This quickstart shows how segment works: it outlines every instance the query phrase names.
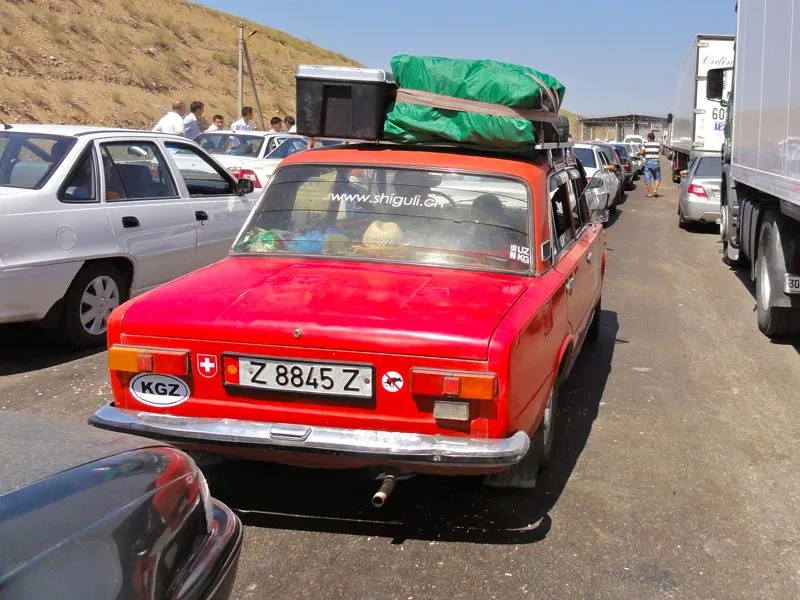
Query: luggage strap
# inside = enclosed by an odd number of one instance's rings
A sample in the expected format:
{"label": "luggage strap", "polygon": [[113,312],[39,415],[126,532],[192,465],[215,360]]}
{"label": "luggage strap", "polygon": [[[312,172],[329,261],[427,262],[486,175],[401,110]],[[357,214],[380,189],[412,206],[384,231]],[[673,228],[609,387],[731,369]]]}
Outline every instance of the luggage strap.
{"label": "luggage strap", "polygon": [[[510,107],[502,105],[453,97],[424,91],[404,88],[398,88],[395,101],[448,110],[484,114],[492,116],[518,118],[530,121],[551,123],[555,123],[558,117],[558,113],[543,109],[526,109]],[[537,80],[547,92],[553,101],[555,96],[550,89],[541,82]],[[557,96],[555,97],[554,106],[558,108]]]}

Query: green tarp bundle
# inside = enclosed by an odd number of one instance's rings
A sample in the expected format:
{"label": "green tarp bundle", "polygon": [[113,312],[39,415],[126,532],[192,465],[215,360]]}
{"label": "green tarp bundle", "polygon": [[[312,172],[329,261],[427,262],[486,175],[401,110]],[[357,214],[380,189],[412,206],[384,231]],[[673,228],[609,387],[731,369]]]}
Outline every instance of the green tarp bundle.
{"label": "green tarp bundle", "polygon": [[[557,111],[565,91],[564,86],[552,76],[523,66],[488,60],[469,60],[403,55],[397,55],[390,60],[394,77],[399,89],[416,90],[521,109],[546,109]],[[390,108],[384,126],[384,138],[388,141],[404,143],[463,143],[473,146],[512,150],[529,146],[537,141],[536,126],[528,119],[443,109],[409,102],[397,101]],[[557,105],[552,107],[552,99],[557,97]]]}

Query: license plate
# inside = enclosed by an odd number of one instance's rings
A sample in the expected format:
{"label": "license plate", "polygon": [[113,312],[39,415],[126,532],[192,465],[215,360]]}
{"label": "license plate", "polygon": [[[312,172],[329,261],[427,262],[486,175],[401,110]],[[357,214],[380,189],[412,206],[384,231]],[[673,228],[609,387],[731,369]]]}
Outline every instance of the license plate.
{"label": "license plate", "polygon": [[786,274],[785,279],[784,292],[787,294],[800,294],[800,276]]}
{"label": "license plate", "polygon": [[340,396],[363,398],[371,398],[373,394],[374,377],[372,367],[363,365],[299,362],[260,358],[238,357],[239,381],[235,385],[266,390],[313,395]]}

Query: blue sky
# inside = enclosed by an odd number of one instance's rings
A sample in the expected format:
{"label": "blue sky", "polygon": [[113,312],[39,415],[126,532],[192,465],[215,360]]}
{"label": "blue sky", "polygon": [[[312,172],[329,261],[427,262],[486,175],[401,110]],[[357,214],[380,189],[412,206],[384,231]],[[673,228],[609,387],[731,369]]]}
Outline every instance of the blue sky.
{"label": "blue sky", "polygon": [[556,76],[567,86],[564,108],[591,115],[635,112],[660,115],[671,111],[676,75],[696,33],[735,33],[735,0],[445,0],[294,0],[274,3],[268,0],[203,0],[199,3],[255,21],[352,57],[369,67],[386,68],[392,55],[400,53],[493,59],[523,64]]}

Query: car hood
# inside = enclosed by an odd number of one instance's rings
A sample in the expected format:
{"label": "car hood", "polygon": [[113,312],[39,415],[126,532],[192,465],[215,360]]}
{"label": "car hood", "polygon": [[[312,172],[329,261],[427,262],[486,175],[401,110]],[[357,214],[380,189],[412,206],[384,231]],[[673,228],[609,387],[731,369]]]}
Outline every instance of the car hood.
{"label": "car hood", "polygon": [[443,268],[331,260],[260,257],[231,257],[152,291],[128,306],[122,321],[123,336],[164,337],[372,352],[486,360],[489,343],[496,326],[525,290],[526,277]]}

